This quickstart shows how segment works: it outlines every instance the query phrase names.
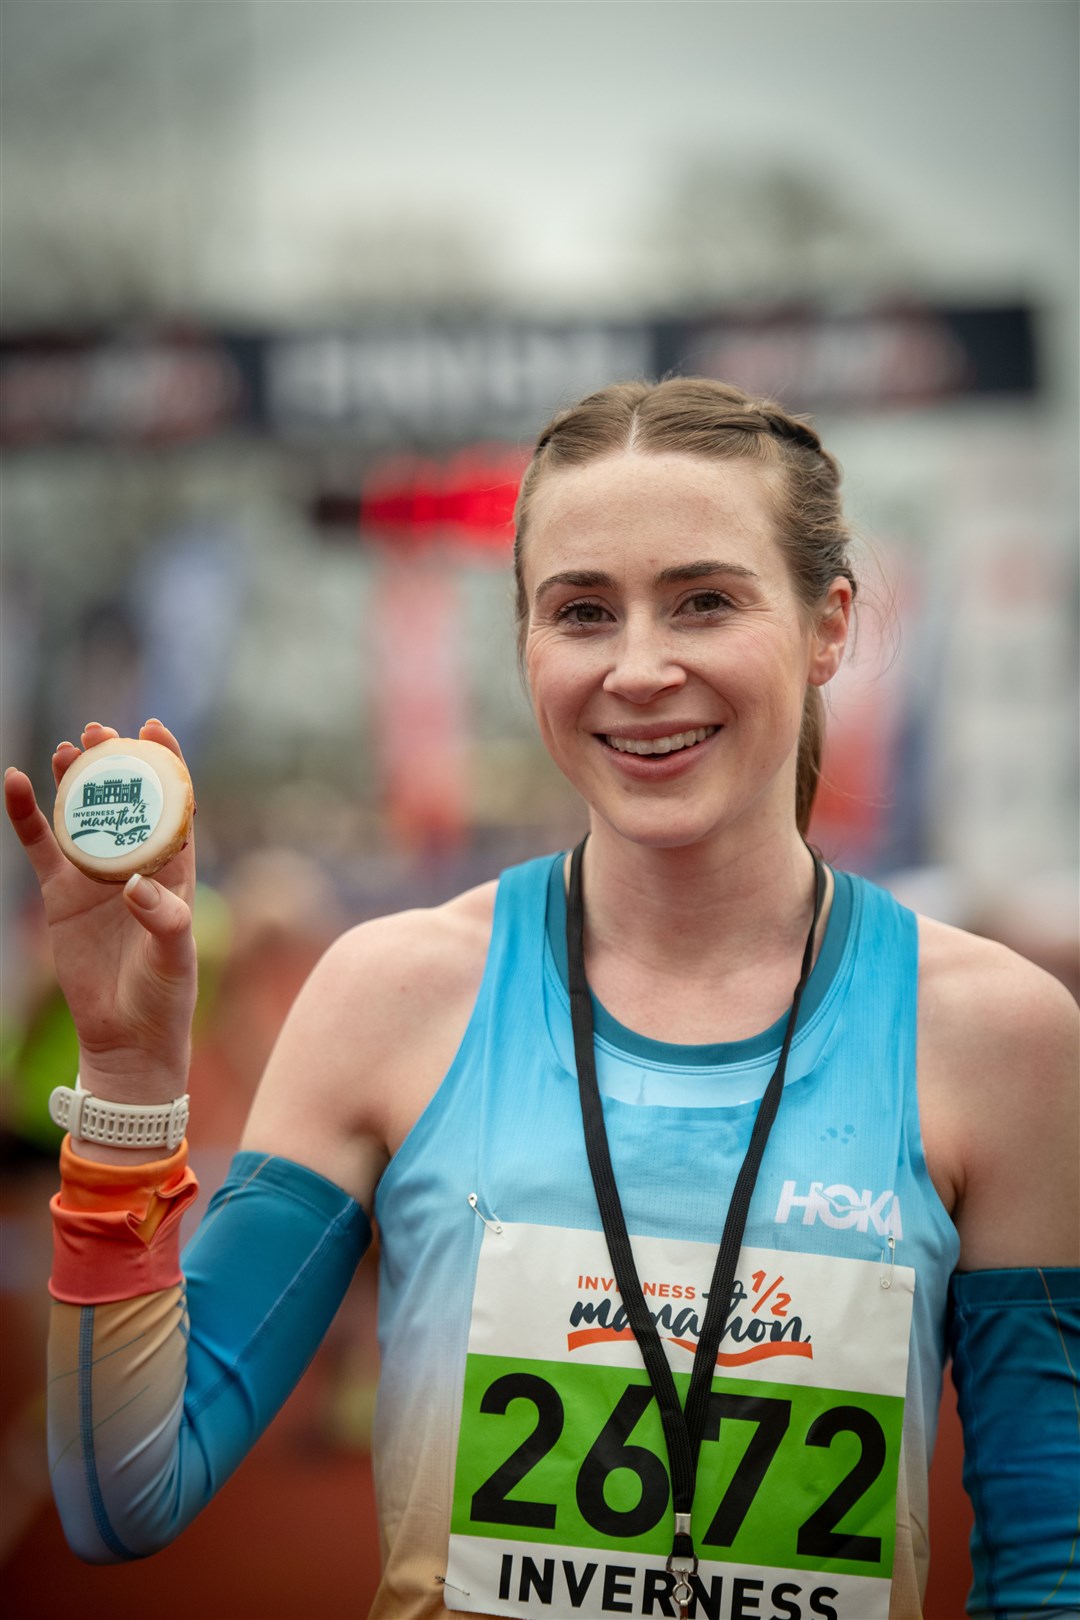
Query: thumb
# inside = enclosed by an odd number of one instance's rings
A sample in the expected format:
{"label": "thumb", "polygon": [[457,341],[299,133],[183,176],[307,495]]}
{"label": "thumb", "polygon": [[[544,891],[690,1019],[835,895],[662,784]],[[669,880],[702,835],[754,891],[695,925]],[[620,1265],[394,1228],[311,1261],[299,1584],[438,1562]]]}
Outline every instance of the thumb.
{"label": "thumb", "polygon": [[190,908],[180,897],[151,879],[136,873],[124,886],[124,895],[130,912],[155,941],[162,964],[179,967],[186,960],[190,949],[191,915]]}

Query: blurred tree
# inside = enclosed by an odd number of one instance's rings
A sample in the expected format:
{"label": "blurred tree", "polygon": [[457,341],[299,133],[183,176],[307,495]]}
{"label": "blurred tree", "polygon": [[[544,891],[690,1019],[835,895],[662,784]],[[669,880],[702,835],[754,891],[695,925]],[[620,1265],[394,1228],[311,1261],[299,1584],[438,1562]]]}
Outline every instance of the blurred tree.
{"label": "blurred tree", "polygon": [[280,302],[283,284],[295,308],[334,316],[368,310],[481,312],[498,300],[491,249],[498,227],[426,210],[347,219],[321,197],[318,174],[288,239],[266,234],[264,212],[273,178],[260,104],[262,62],[257,13],[242,5],[131,4],[123,0],[98,0],[84,7],[67,0],[5,0],[0,9],[0,308],[4,324],[80,324],[102,320],[251,315]]}
{"label": "blurred tree", "polygon": [[465,314],[485,314],[507,298],[500,286],[480,223],[437,214],[398,212],[370,218],[355,218],[325,239],[310,267],[310,290],[313,306],[339,315],[365,311],[405,314],[439,310]]}
{"label": "blurred tree", "polygon": [[914,270],[883,220],[808,167],[780,164],[751,168],[701,153],[682,160],[638,235],[637,275],[643,305],[673,308],[708,305],[732,298],[771,301],[892,291],[911,282]]}
{"label": "blurred tree", "polygon": [[246,10],[241,6],[199,7],[195,29],[174,5],[93,4],[85,7],[6,0],[0,10],[0,307],[5,325],[210,312],[212,273],[237,236],[249,237],[247,215],[253,210],[250,63]]}

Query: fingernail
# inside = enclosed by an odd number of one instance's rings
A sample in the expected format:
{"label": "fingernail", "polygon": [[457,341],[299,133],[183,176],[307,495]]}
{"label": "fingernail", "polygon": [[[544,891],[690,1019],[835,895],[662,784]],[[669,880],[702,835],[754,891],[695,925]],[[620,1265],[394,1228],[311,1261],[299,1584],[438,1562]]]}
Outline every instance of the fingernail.
{"label": "fingernail", "polygon": [[152,909],[159,903],[160,893],[157,885],[151,882],[140,874],[135,872],[125,885],[125,893],[139,906],[144,909]]}

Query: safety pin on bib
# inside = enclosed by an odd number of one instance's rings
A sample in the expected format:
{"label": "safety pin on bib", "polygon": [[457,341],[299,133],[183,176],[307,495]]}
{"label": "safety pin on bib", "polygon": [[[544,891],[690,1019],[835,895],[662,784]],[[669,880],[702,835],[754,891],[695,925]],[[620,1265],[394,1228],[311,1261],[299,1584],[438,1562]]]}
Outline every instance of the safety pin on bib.
{"label": "safety pin on bib", "polygon": [[473,1192],[468,1195],[468,1203],[487,1228],[497,1235],[501,1235],[503,1231],[502,1225],[499,1221],[496,1213],[492,1210],[492,1218],[488,1218],[480,1208],[477,1194]]}

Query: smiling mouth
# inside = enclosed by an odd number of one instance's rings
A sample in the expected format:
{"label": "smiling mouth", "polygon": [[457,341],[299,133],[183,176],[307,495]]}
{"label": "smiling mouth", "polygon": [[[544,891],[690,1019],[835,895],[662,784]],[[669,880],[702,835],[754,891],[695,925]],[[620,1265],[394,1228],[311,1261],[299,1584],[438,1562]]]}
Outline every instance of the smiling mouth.
{"label": "smiling mouth", "polygon": [[714,725],[698,728],[648,740],[641,740],[607,735],[603,738],[607,745],[619,752],[642,756],[666,755],[696,746],[721,729]]}

